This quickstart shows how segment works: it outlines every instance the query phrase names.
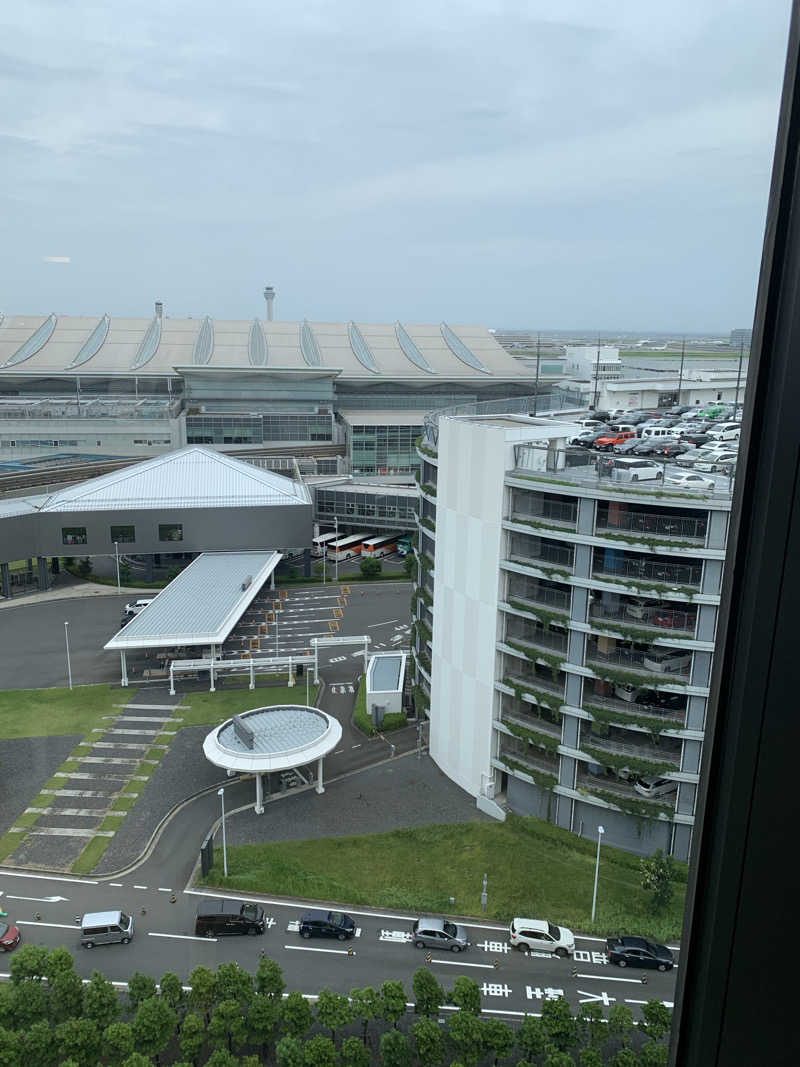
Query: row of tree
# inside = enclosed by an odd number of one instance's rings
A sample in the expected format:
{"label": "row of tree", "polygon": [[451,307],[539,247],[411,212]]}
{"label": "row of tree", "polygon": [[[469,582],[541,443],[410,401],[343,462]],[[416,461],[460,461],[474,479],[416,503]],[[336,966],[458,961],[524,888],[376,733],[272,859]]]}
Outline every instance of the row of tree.
{"label": "row of tree", "polygon": [[87,982],[78,977],[69,951],[27,944],[11,960],[9,982],[0,987],[0,1067],[143,1067],[155,1063],[228,1067],[276,1063],[281,1067],[429,1067],[510,1063],[548,1067],[602,1067],[658,1067],[667,1063],[670,1011],[659,1001],[649,1000],[637,1025],[628,1006],[614,1003],[606,1019],[598,1003],[584,1004],[576,1017],[564,997],[544,1002],[541,1017],[526,1016],[517,1029],[496,1018],[481,1018],[481,995],[478,983],[460,976],[448,993],[429,969],[420,968],[413,977],[414,1016],[409,1016],[404,983],[390,979],[377,988],[353,989],[348,996],[323,988],[313,1006],[300,992],[286,992],[281,967],[262,954],[255,977],[235,963],[222,963],[215,972],[203,966],[193,969],[185,986],[176,974],[167,972],[159,982],[139,972],[130,977],[126,998],[97,970]]}

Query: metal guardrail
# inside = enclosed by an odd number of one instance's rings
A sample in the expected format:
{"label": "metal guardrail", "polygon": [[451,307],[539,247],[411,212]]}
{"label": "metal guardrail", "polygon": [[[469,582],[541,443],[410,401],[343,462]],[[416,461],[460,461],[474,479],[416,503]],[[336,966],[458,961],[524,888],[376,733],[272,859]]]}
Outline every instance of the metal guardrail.
{"label": "metal guardrail", "polygon": [[463,416],[520,415],[542,415],[565,410],[582,410],[585,406],[580,393],[576,391],[563,390],[556,393],[540,394],[529,396],[477,402],[457,405],[428,413],[424,418],[424,436],[427,443],[435,447],[438,443],[438,422],[440,418]]}

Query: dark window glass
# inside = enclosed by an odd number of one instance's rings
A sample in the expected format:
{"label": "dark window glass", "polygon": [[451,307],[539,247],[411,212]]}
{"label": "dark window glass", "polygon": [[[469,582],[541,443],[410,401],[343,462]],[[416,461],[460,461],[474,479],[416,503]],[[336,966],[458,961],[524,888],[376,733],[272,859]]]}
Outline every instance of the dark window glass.
{"label": "dark window glass", "polygon": [[183,529],[182,524],[159,524],[159,541],[179,542],[183,540]]}
{"label": "dark window glass", "polygon": [[110,528],[112,542],[123,543],[131,543],[135,542],[135,527],[132,525],[124,525],[116,526],[112,525]]}
{"label": "dark window glass", "polygon": [[85,545],[87,541],[86,527],[69,527],[67,528],[62,528],[62,544],[67,545]]}

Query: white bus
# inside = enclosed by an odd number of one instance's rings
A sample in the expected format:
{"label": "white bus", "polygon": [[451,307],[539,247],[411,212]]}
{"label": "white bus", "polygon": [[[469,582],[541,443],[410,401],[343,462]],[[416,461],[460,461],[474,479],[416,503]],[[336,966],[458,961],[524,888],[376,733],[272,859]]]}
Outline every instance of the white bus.
{"label": "white bus", "polygon": [[337,533],[334,531],[325,533],[313,538],[312,543],[312,556],[317,557],[322,557],[325,553],[326,549],[330,542],[334,541],[337,537]]}
{"label": "white bus", "polygon": [[337,541],[331,541],[327,546],[327,559],[342,561],[360,555],[363,542],[371,536],[369,534],[361,533],[341,538]]}
{"label": "white bus", "polygon": [[390,554],[397,550],[397,535],[373,537],[363,541],[361,555],[366,558],[373,558],[377,559]]}

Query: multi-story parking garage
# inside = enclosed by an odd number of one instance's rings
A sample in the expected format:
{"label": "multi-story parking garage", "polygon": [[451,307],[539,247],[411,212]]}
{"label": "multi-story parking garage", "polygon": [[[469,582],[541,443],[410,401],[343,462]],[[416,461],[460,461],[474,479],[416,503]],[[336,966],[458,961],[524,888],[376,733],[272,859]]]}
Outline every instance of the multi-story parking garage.
{"label": "multi-story parking garage", "polygon": [[729,486],[710,491],[670,490],[660,481],[634,483],[605,478],[564,446],[572,427],[556,419],[477,414],[429,416],[420,450],[422,474],[414,651],[417,701],[430,715],[431,754],[442,769],[499,818],[505,809],[543,817],[589,837],[603,824],[607,843],[644,853],[661,846],[683,860],[690,851],[730,505]]}

